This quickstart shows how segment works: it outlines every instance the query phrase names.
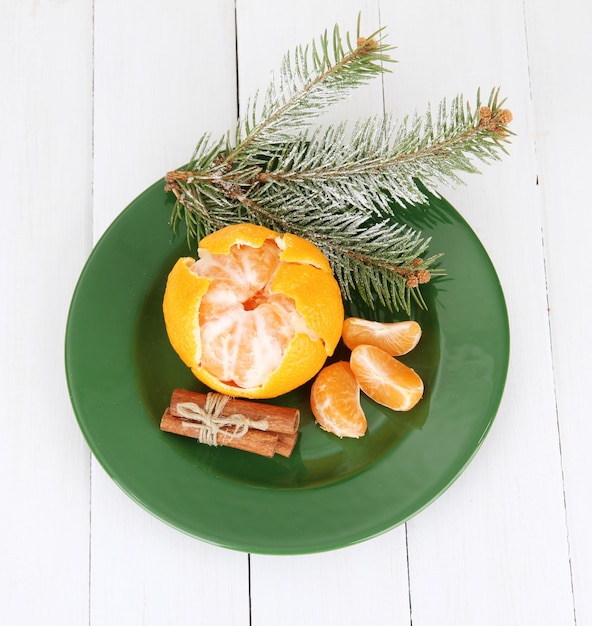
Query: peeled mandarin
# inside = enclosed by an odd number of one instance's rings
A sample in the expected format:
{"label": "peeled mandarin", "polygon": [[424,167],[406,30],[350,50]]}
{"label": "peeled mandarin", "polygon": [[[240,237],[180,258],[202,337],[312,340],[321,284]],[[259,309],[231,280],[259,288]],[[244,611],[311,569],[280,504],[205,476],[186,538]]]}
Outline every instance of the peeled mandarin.
{"label": "peeled mandarin", "polygon": [[360,403],[360,387],[349,364],[344,361],[339,361],[323,368],[317,376],[312,386],[310,400],[311,408],[316,421],[321,428],[340,437],[348,437],[359,438],[365,434],[367,427],[366,418]]}
{"label": "peeled mandarin", "polygon": [[270,398],[289,392],[314,377],[334,350],[340,339],[344,314],[340,289],[322,252],[310,242],[291,234],[284,235],[255,224],[238,224],[221,229],[200,240],[197,260],[187,256],[178,260],[169,274],[163,301],[164,320],[170,344],[199,380],[216,391],[237,397]]}
{"label": "peeled mandarin", "polygon": [[424,386],[422,379],[415,371],[380,348],[364,344],[355,347],[351,352],[350,361],[351,368],[359,385],[364,393],[372,399],[382,405],[397,411],[407,411],[413,408],[423,396]]}
{"label": "peeled mandarin", "polygon": [[416,347],[421,337],[422,331],[418,322],[412,320],[388,323],[368,320],[355,317],[351,317],[344,320],[342,335],[345,345],[351,350],[359,345],[371,345],[384,349],[390,356],[400,356],[406,354]]}

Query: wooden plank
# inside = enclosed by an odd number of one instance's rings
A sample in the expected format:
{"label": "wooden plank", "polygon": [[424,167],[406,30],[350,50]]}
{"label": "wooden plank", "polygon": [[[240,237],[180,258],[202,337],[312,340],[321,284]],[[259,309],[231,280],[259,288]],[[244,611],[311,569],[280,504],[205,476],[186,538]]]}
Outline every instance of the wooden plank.
{"label": "wooden plank", "polygon": [[[323,626],[330,624],[353,626],[364,624],[395,624],[399,626],[411,625],[407,572],[405,526],[401,526],[395,530],[358,545],[327,553],[286,557],[251,555],[251,603],[253,624],[260,626],[274,626],[280,623],[284,626]],[[290,609],[281,611],[281,617],[278,616],[278,605],[269,598],[295,599]]]}
{"label": "wooden plank", "polygon": [[[298,45],[304,45],[319,37],[326,29],[331,36],[334,25],[338,23],[343,36],[349,31],[355,39],[358,14],[361,10],[363,31],[369,34],[380,26],[377,0],[367,0],[363,2],[340,1],[337,9],[334,3],[321,3],[308,0],[290,6],[286,3],[271,4],[262,0],[237,0],[237,34],[239,65],[239,88],[241,112],[245,109],[247,103],[259,89],[262,97],[273,73],[277,71],[284,54],[292,50]],[[355,121],[358,117],[380,113],[382,109],[382,83],[378,78],[355,91],[349,98],[333,107],[317,119],[316,124],[326,124],[332,121],[350,120]]]}
{"label": "wooden plank", "polygon": [[180,0],[166,4],[131,1],[122,6],[114,0],[98,0],[95,7],[95,108],[94,131],[94,235],[96,240],[119,212],[144,189],[164,176],[166,172],[188,161],[199,138],[207,131],[216,139],[233,125],[236,118],[235,40],[233,2],[226,0],[211,4]]}
{"label": "wooden plank", "polygon": [[411,600],[414,625],[557,624],[571,624],[573,618],[548,326],[540,217],[535,184],[536,170],[530,102],[528,96],[528,63],[521,5],[507,1],[491,5],[458,2],[453,6],[423,1],[396,7],[380,6],[383,22],[393,24],[396,43],[400,46],[400,67],[385,82],[386,103],[402,113],[460,92],[471,96],[478,87],[501,86],[515,117],[512,128],[518,134],[512,144],[509,157],[485,170],[484,176],[467,179],[468,187],[445,194],[469,221],[491,255],[504,288],[511,317],[512,355],[505,397],[489,438],[463,476],[444,496],[408,524]]}
{"label": "wooden plank", "polygon": [[248,556],[244,554],[216,547],[183,534],[151,516],[118,489],[97,462],[93,460],[92,483],[91,604],[91,625],[99,626],[122,623],[139,626],[171,624],[180,625],[210,624],[217,626],[249,624]]}
{"label": "wooden plank", "polygon": [[65,381],[63,358],[64,330],[72,291],[90,247],[91,196],[92,25],[90,3],[26,3],[9,0],[0,4],[0,182],[3,198],[0,244],[3,302],[0,308],[0,378],[3,422],[0,440],[0,492],[2,496],[0,523],[0,622],[4,624],[43,624],[50,618],[60,624],[88,624],[89,454],[72,412]]}
{"label": "wooden plank", "polygon": [[[409,624],[410,620],[407,580],[407,564],[404,525],[394,531],[355,547],[323,554],[293,557],[251,556],[251,603],[253,622],[256,626],[275,625],[279,621],[286,626],[305,623],[309,625],[378,623]],[[247,100],[254,95],[257,89],[264,90],[269,82],[270,72],[278,67],[283,54],[297,45],[308,43],[338,22],[344,34],[349,29],[355,38],[357,15],[361,9],[363,33],[370,33],[380,26],[377,2],[360,2],[320,3],[309,0],[293,3],[275,3],[238,0],[237,8],[240,103],[243,110]],[[351,120],[382,112],[382,86],[379,79],[356,91],[352,96],[323,115],[316,123],[324,123]],[[295,598],[293,609],[278,613],[277,603],[270,602],[270,598]]]}
{"label": "wooden plank", "polygon": [[589,522],[592,509],[592,491],[589,485],[592,467],[589,443],[592,439],[591,411],[588,396],[592,334],[590,315],[592,308],[592,281],[586,271],[588,255],[586,238],[592,233],[592,216],[589,198],[589,148],[592,138],[587,108],[592,96],[592,84],[589,78],[589,63],[592,58],[592,41],[583,31],[592,23],[590,5],[574,2],[560,5],[527,1],[525,6],[534,115],[533,137],[536,144],[540,201],[543,217],[543,230],[559,430],[560,434],[573,584],[575,617],[578,624],[592,623],[592,535]]}
{"label": "wooden plank", "polygon": [[[95,3],[95,44],[94,209],[95,240],[131,199],[165,174],[188,160],[199,137],[206,131],[221,135],[236,119],[234,2],[201,3],[185,0],[163,3],[148,3],[138,0],[122,3],[111,0],[100,0]],[[186,536],[157,520],[126,498],[94,460],[92,478],[91,624],[214,624],[248,624],[248,555],[222,550]]]}

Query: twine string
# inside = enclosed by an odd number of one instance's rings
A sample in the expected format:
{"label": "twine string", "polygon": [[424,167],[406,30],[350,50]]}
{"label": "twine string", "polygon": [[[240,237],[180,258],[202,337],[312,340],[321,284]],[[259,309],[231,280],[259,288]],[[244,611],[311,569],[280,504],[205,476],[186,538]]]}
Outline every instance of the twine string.
{"label": "twine string", "polygon": [[203,407],[193,402],[186,402],[178,403],[177,411],[180,416],[193,423],[199,423],[200,427],[198,437],[199,442],[212,446],[217,446],[219,433],[230,439],[236,439],[244,436],[251,427],[260,430],[267,430],[268,426],[267,420],[251,420],[241,413],[234,413],[227,415],[222,415],[224,409],[229,400],[230,396],[210,391],[206,396],[205,403]]}

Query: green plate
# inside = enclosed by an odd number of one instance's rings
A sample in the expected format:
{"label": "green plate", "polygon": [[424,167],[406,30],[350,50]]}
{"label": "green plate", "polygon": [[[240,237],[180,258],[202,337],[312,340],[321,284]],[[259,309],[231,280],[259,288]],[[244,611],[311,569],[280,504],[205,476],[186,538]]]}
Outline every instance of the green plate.
{"label": "green plate", "polygon": [[[127,207],[111,225],[93,251],[81,275],[72,300],[66,334],[66,373],[76,418],[92,452],[114,481],[134,500],[161,520],[191,535],[220,546],[257,553],[286,554],[318,552],[346,546],[373,537],[404,522],[439,496],[460,474],[479,447],[491,425],[500,402],[506,376],[509,352],[508,320],[503,294],[494,268],[477,237],[457,212],[444,200],[432,198],[428,205],[408,211],[406,218],[432,237],[431,250],[444,252],[447,277],[432,281],[424,292],[429,309],[415,314],[424,331],[419,345],[403,359],[421,375],[427,388],[423,400],[409,413],[396,413],[363,398],[369,425],[365,438],[343,441],[315,426],[308,404],[309,385],[271,402],[301,408],[301,435],[292,457],[268,459],[233,449],[209,446],[159,430],[159,421],[174,388],[204,390],[170,348],[160,309],[167,274],[178,257],[189,254],[183,233],[174,237],[168,223],[172,203],[159,180]],[[383,309],[373,316],[384,321],[397,318]],[[368,314],[352,304],[346,314]],[[347,358],[347,351],[340,345],[334,358]]]}

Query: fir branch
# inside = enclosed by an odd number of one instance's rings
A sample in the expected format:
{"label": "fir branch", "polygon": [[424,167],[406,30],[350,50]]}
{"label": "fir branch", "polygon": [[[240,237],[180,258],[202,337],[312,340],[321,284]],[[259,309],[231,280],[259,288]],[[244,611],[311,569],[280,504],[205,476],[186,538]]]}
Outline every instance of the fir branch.
{"label": "fir branch", "polygon": [[421,233],[398,221],[396,205],[405,206],[426,202],[425,190],[436,195],[439,184],[461,184],[460,172],[478,172],[474,161],[488,162],[499,157],[511,134],[507,126],[512,116],[499,99],[499,91],[493,89],[486,105],[481,104],[479,92],[473,109],[458,95],[449,106],[443,100],[434,116],[430,109],[396,124],[387,115],[358,122],[350,133],[345,123],[317,129],[311,133],[305,128],[323,108],[350,94],[351,90],[384,71],[389,49],[378,31],[365,40],[358,32],[355,46],[347,35],[345,44],[336,26],[331,41],[326,33],[316,42],[285,56],[278,78],[271,83],[260,111],[255,99],[233,133],[214,141],[206,134],[199,141],[187,168],[167,173],[165,189],[172,191],[177,198],[171,219],[173,227],[184,219],[189,241],[195,241],[221,227],[248,220],[283,232],[291,232],[311,240],[327,255],[345,298],[350,300],[355,289],[372,309],[378,301],[392,310],[403,309],[409,313],[412,303],[425,306],[419,286],[441,271],[433,268],[440,254],[423,259],[430,243]]}
{"label": "fir branch", "polygon": [[410,120],[406,117],[399,126],[395,126],[390,117],[373,118],[357,124],[349,137],[345,124],[316,131],[308,142],[305,135],[284,147],[284,151],[259,176],[259,180],[283,186],[294,185],[316,189],[329,195],[349,193],[359,210],[369,206],[377,212],[389,211],[389,198],[394,198],[403,206],[425,202],[427,198],[421,186],[438,196],[438,185],[457,185],[463,182],[458,173],[479,173],[474,160],[486,162],[500,158],[499,151],[505,151],[504,145],[512,133],[507,127],[512,115],[498,102],[499,90],[493,89],[487,105],[482,105],[478,92],[474,109],[464,103],[463,96],[457,96],[448,109],[444,100],[439,106],[437,119],[433,120],[430,108],[422,118],[417,114]]}

